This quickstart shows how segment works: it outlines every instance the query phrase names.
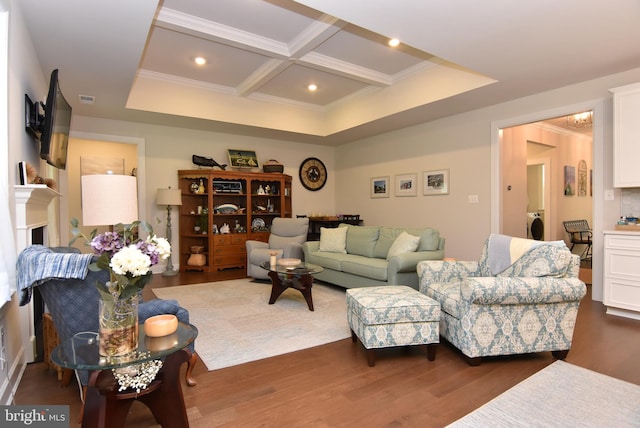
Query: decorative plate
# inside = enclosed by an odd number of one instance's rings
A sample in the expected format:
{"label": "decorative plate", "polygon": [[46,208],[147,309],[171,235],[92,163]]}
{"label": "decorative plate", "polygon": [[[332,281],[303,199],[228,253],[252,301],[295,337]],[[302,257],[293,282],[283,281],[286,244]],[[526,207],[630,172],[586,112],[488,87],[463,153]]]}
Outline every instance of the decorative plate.
{"label": "decorative plate", "polygon": [[297,258],[285,258],[277,261],[278,264],[282,266],[289,267],[293,267],[299,265],[301,262],[301,260]]}
{"label": "decorative plate", "polygon": [[239,207],[233,204],[222,204],[214,208],[219,213],[234,213],[238,211]]}
{"label": "decorative plate", "polygon": [[252,220],[252,225],[251,223],[252,230],[260,230],[264,229],[266,225],[263,219],[261,218],[256,218]]}

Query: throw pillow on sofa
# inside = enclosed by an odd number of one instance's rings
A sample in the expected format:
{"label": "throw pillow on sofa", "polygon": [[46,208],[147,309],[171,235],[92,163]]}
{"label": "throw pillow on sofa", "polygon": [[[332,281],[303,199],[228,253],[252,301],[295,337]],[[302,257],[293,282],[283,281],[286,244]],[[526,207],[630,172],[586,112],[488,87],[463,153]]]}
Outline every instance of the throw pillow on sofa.
{"label": "throw pillow on sofa", "polygon": [[346,253],[346,241],[347,229],[346,227],[328,228],[320,227],[320,238],[319,251],[338,253]]}
{"label": "throw pillow on sofa", "polygon": [[386,258],[388,261],[391,257],[406,253],[415,252],[420,242],[420,237],[412,235],[406,232],[402,232],[394,241],[390,248]]}

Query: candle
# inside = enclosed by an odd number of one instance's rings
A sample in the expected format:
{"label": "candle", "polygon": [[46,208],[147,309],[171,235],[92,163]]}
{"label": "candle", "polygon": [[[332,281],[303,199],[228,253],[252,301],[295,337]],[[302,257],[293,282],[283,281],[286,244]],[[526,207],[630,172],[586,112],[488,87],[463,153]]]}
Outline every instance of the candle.
{"label": "candle", "polygon": [[271,254],[270,252],[270,267],[273,269],[275,269],[276,265],[277,254],[276,252],[272,252]]}

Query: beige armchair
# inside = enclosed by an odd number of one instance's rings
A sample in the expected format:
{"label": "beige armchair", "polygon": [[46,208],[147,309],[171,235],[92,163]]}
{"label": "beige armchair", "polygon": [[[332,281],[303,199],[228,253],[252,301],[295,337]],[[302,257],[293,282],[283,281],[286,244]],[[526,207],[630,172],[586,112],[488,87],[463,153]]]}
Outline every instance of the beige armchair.
{"label": "beige armchair", "polygon": [[306,241],[308,232],[309,222],[309,218],[274,218],[271,227],[271,232],[267,243],[253,240],[246,241],[247,257],[247,275],[257,279],[269,279],[268,271],[260,267],[261,263],[269,261],[271,252],[276,251],[278,259],[285,258],[295,258],[304,259],[304,254],[302,248],[302,244]]}

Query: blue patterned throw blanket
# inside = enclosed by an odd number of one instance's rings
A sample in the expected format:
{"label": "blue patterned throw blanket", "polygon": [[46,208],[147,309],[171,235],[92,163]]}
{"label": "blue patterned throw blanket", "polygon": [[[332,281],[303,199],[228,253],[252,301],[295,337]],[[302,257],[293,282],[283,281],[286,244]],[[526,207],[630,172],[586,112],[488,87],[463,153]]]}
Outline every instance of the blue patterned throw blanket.
{"label": "blue patterned throw blanket", "polygon": [[32,288],[51,279],[84,279],[88,271],[88,267],[92,260],[93,254],[65,253],[54,252],[51,248],[40,245],[32,245],[23,250],[19,255],[17,261],[17,286],[18,290],[21,294],[19,306],[27,305],[31,299],[32,295]]}
{"label": "blue patterned throw blanket", "polygon": [[562,248],[566,248],[564,241],[540,241],[495,234],[491,234],[489,238],[488,247],[488,257],[490,270],[492,275],[497,275],[504,271],[526,254],[536,247],[543,245],[551,245]]}

